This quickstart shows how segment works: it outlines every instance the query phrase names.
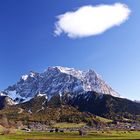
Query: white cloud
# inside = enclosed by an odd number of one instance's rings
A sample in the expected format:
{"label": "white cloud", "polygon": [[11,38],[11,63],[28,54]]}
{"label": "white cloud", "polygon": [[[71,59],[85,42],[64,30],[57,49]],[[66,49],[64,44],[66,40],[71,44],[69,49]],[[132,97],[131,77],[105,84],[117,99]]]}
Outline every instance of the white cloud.
{"label": "white cloud", "polygon": [[54,32],[57,37],[63,33],[67,34],[69,38],[75,38],[86,37],[100,34],[104,32],[108,29],[114,26],[118,26],[124,22],[128,19],[131,11],[130,10],[127,6],[127,5],[119,3],[116,3],[112,5],[102,5],[94,6],[90,5],[81,7],[75,11],[67,12],[63,14],[58,16],[58,20],[55,24],[55,30]]}

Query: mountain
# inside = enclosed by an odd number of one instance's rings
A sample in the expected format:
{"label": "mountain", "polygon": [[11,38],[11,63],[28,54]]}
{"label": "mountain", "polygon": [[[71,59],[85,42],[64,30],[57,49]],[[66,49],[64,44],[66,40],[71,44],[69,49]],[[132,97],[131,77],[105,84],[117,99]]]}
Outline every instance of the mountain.
{"label": "mountain", "polygon": [[[3,118],[7,118],[9,122],[12,122],[12,126],[17,124],[17,122],[21,122],[29,127],[29,124],[36,123],[46,124],[50,125],[55,123],[58,122],[77,123],[77,124],[83,122],[83,123],[91,126],[104,125],[105,125],[105,121],[103,121],[108,119],[102,119],[104,120],[98,118],[94,115],[90,113],[86,112],[82,112],[76,108],[62,101],[59,94],[54,96],[48,101],[45,97],[46,96],[37,96],[32,99],[31,100],[24,103],[14,105],[0,110],[0,117]],[[0,120],[0,123],[3,124],[3,120]]]}
{"label": "mountain", "polygon": [[10,97],[6,96],[0,96],[0,109],[2,109],[6,107],[8,107],[14,105],[15,105],[15,103]]}
{"label": "mountain", "polygon": [[[100,125],[102,125],[104,121],[103,121],[105,117],[106,118],[110,119],[106,122],[118,121],[123,122],[127,122],[125,121],[132,123],[136,122],[140,123],[139,114],[140,116],[140,103],[138,103],[128,100],[129,99],[120,98],[105,94],[101,96],[98,93],[91,91],[87,92],[86,93],[87,96],[85,98],[84,94],[79,94],[73,98],[69,98],[69,93],[65,93],[61,97],[59,93],[55,95],[49,100],[47,99],[45,94],[43,95],[41,94],[36,96],[30,100],[26,102],[18,104],[11,106],[5,107],[1,110],[0,111],[0,116],[4,116],[8,118],[8,120],[9,120],[20,121],[18,120],[29,122],[45,122],[49,123],[53,121],[58,122],[69,122],[78,123],[83,122],[89,125],[95,126]],[[103,119],[99,120],[101,116]]]}
{"label": "mountain", "polygon": [[104,94],[102,97],[98,95],[99,94],[92,91],[88,92],[87,93],[86,99],[84,95],[78,95],[77,97],[72,100],[68,101],[68,105],[69,104],[73,106],[79,108],[77,109],[83,112],[89,112],[93,114],[107,118],[114,120],[123,120],[123,118],[125,118],[135,120],[138,118],[139,118],[140,112],[140,103],[129,100],[124,98],[120,98],[109,95]]}
{"label": "mountain", "polygon": [[115,91],[108,85],[106,83],[96,72],[92,70],[84,71],[77,70],[73,68],[69,68],[57,66],[58,67],[50,67],[43,72],[44,73],[39,73],[31,71],[28,75],[23,75],[17,83],[9,87],[0,93],[0,110],[1,108],[0,114],[5,114],[10,118],[15,118],[23,120],[28,119],[32,121],[42,120],[45,121],[49,120],[49,121],[53,120],[58,121],[73,121],[71,122],[81,121],[88,122],[88,120],[92,121],[93,119],[97,121],[93,116],[96,115],[114,120],[123,120],[126,118],[130,120],[139,120],[140,110],[140,103],[131,101],[127,99],[120,98],[119,94]]}
{"label": "mountain", "polygon": [[106,83],[96,72],[92,70],[84,71],[77,70],[73,68],[70,68],[57,66],[55,67],[50,67],[42,73],[38,73],[34,72],[33,71],[26,75],[23,75],[17,83],[11,86],[10,86],[1,93],[7,96],[8,96],[12,99],[17,103],[25,102],[28,101],[33,98],[39,94],[45,94],[47,99],[50,100],[52,96],[53,96],[59,93],[61,97],[63,93],[70,93],[68,96],[72,98],[80,94],[84,94],[84,96],[86,96],[86,92],[89,91],[93,91],[97,93],[102,96],[104,94],[111,95],[119,98],[119,94],[115,91],[108,85]]}

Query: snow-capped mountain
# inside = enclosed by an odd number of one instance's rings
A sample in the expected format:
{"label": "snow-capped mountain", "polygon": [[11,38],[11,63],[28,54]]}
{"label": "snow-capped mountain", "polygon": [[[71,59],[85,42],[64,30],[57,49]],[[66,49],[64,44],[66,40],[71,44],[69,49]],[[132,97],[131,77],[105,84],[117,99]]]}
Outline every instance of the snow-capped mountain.
{"label": "snow-capped mountain", "polygon": [[55,67],[50,67],[47,69],[42,73],[31,72],[27,75],[23,75],[17,83],[12,86],[10,86],[5,90],[1,93],[8,96],[18,103],[20,102],[27,101],[36,96],[43,96],[45,95],[48,100],[54,95],[58,94],[62,97],[64,93],[69,93],[71,97],[73,97],[79,94],[86,94],[87,91],[93,91],[101,95],[106,94],[108,94],[114,96],[119,97],[119,94],[113,90],[110,86],[108,86],[105,82],[96,72],[92,70],[84,71],[77,70],[73,68],[70,68],[57,66]]}

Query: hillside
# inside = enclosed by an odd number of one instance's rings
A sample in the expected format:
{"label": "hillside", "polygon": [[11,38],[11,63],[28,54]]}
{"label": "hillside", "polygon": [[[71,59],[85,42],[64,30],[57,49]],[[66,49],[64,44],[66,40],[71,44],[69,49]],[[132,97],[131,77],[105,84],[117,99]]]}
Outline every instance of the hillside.
{"label": "hillside", "polygon": [[[8,120],[35,121],[39,121],[49,123],[52,121],[59,122],[63,122],[78,123],[82,122],[86,123],[90,125],[104,124],[109,122],[111,122],[101,118],[102,117],[107,118],[112,120],[123,121],[127,119],[128,121],[128,119],[132,121],[139,121],[140,108],[140,104],[129,100],[115,97],[108,95],[100,96],[96,93],[90,92],[86,93],[91,97],[85,99],[85,98],[81,96],[77,96],[74,101],[67,98],[67,94],[61,98],[59,94],[54,96],[48,101],[45,97],[46,96],[38,96],[34,98],[27,102],[11,106],[0,111],[0,114],[3,115],[7,116]],[[101,117],[96,117],[96,116],[100,116]]]}
{"label": "hillside", "polygon": [[138,117],[140,114],[140,103],[134,102],[130,100],[122,98],[114,97],[110,95],[106,95],[100,96],[96,93],[94,92],[89,92],[88,91],[87,96],[86,100],[85,97],[81,95],[77,96],[77,98],[74,98],[76,99],[69,102],[69,103],[74,106],[77,107],[80,111],[89,112],[93,114],[105,117],[110,119],[117,120],[122,120],[123,116],[125,118],[132,119],[134,120],[140,118]]}
{"label": "hillside", "polygon": [[[39,97],[32,99],[32,100],[22,104],[12,106],[4,109],[0,111],[0,115],[2,120],[3,116],[9,121],[15,122],[20,121],[24,123],[25,124],[31,122],[41,122],[50,125],[51,121],[59,123],[61,122],[74,123],[80,123],[82,122],[87,124],[91,126],[104,125],[105,123],[106,122],[99,120],[101,119],[96,118],[96,116],[86,112],[81,112],[75,108],[69,105],[64,104],[60,103],[60,99],[59,101],[57,97],[52,98],[48,103],[44,97]],[[57,103],[56,101],[57,99]]]}

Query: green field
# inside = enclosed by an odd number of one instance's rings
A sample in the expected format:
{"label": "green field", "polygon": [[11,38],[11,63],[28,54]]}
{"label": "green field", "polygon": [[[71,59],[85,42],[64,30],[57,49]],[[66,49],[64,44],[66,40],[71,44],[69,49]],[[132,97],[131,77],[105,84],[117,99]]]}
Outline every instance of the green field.
{"label": "green field", "polygon": [[85,126],[87,124],[83,123],[78,123],[80,124],[73,123],[69,123],[63,122],[65,123],[57,123],[53,125],[52,126],[52,127],[57,128],[62,128],[60,129],[69,128],[81,128]]}
{"label": "green field", "polygon": [[83,136],[83,137],[78,135],[78,132],[61,133],[57,133],[41,132],[32,132],[28,133],[22,132],[15,134],[4,135],[0,135],[0,140],[101,140],[110,140],[112,139],[117,140],[115,139],[124,140],[122,139],[126,140],[133,139],[133,140],[140,139],[140,132],[138,131],[129,131],[131,132],[125,131],[103,131],[105,132],[99,131],[92,131],[87,134],[87,136]]}

